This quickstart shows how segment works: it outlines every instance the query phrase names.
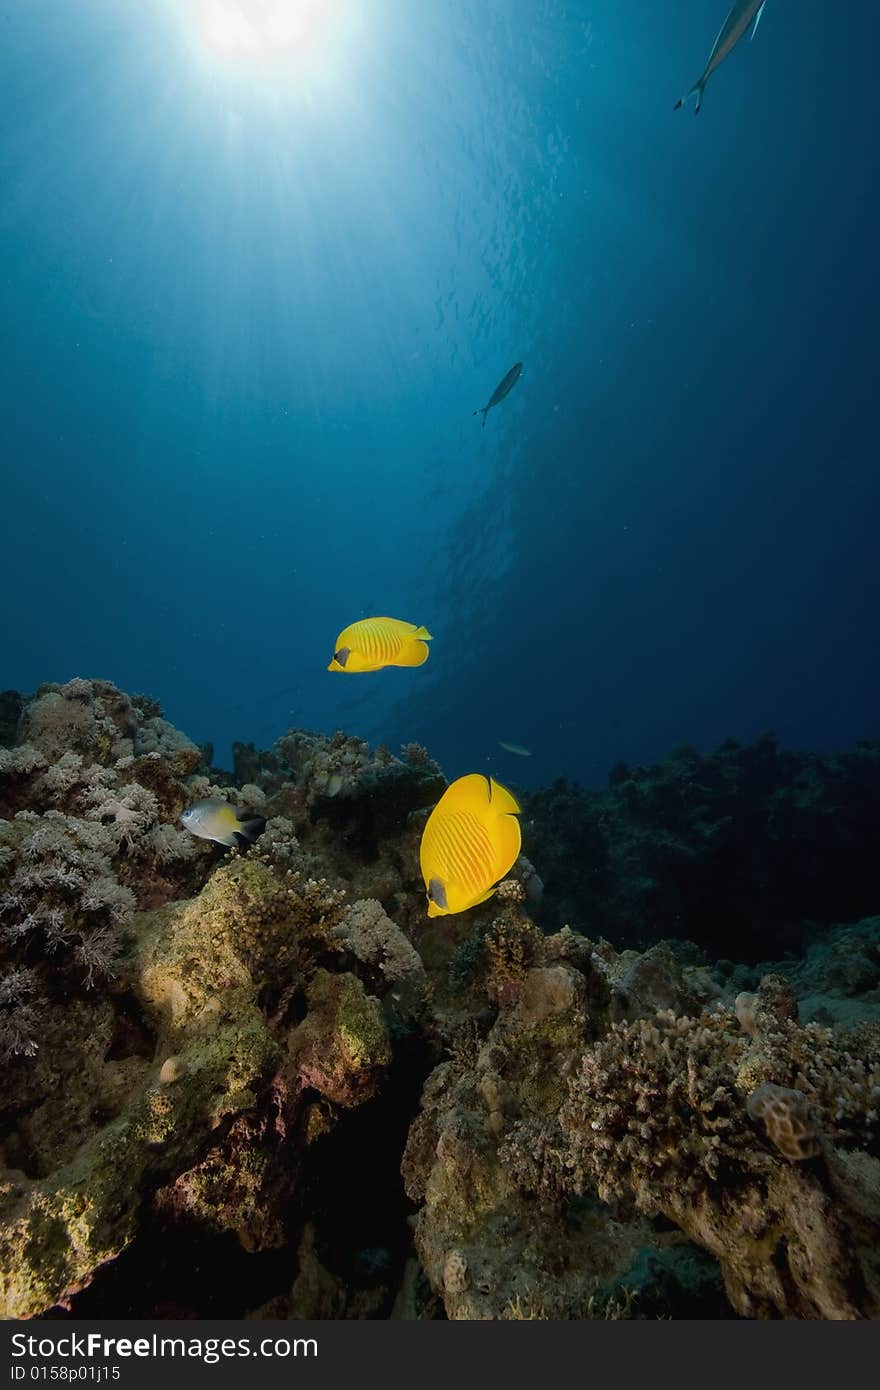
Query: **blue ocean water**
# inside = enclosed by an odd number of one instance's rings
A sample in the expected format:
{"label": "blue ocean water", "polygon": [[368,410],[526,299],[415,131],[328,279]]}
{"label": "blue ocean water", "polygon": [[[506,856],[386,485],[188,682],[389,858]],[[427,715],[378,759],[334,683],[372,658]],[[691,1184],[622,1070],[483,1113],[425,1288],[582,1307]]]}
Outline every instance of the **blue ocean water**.
{"label": "blue ocean water", "polygon": [[[754,42],[743,41],[710,81],[701,114],[671,109],[702,69],[728,0],[347,0],[289,0],[301,39],[265,36],[266,4],[186,0],[137,6],[102,0],[12,0],[0,9],[0,239],[2,526],[6,581],[0,685],[30,690],[43,681],[95,675],[160,698],[169,718],[228,762],[233,738],[268,746],[289,725],[425,743],[451,776],[478,769],[534,786],[561,775],[599,784],[615,761],[657,759],[685,740],[702,749],[774,727],[786,744],[827,749],[877,735],[878,285],[878,13],[770,0]],[[374,612],[427,624],[435,638],[427,667],[358,677],[325,672],[339,630]],[[483,429],[473,414],[515,360],[525,374]],[[506,755],[498,740],[527,745],[530,761]]]}

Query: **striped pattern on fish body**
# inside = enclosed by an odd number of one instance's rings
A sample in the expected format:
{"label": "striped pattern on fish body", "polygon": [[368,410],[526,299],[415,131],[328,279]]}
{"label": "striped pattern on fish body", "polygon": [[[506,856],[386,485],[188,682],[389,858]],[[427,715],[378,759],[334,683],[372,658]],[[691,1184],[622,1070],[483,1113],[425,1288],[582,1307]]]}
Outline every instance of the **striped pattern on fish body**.
{"label": "striped pattern on fish body", "polygon": [[428,898],[428,917],[461,912],[491,897],[498,882],[514,864],[521,848],[521,832],[517,816],[521,809],[512,794],[497,782],[480,774],[470,774],[451,784],[431,814],[425,827],[420,847],[420,864]]}
{"label": "striped pattern on fish body", "polygon": [[388,666],[413,667],[422,665],[428,658],[429,650],[427,643],[433,639],[425,627],[388,617],[374,617],[360,620],[350,625],[339,634],[328,670],[350,673],[374,672]]}

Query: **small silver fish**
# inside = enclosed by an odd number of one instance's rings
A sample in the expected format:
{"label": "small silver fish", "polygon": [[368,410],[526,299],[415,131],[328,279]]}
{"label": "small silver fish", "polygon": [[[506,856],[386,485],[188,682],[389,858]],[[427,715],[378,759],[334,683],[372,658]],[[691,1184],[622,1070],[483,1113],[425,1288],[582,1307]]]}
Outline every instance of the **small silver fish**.
{"label": "small silver fish", "polygon": [[485,427],[486,417],[489,411],[506,397],[518,380],[522,372],[523,364],[518,361],[508,372],[496,388],[486,406],[474,412],[473,415],[482,415],[482,426]]}
{"label": "small silver fish", "polygon": [[180,819],[184,827],[196,837],[214,841],[228,847],[246,848],[262,834],[266,824],[265,818],[249,808],[236,807],[221,797],[210,797],[197,802],[183,812]]}
{"label": "small silver fish", "polygon": [[766,0],[736,0],[721,29],[713,47],[704,71],[696,83],[675,105],[676,110],[682,107],[692,96],[696,96],[696,113],[701,109],[703,93],[708,79],[744,35],[754,19],[753,38],[757,30],[763,11]]}
{"label": "small silver fish", "polygon": [[522,757],[528,757],[532,756],[531,750],[519,744],[503,741],[499,741],[499,747],[512,754]]}

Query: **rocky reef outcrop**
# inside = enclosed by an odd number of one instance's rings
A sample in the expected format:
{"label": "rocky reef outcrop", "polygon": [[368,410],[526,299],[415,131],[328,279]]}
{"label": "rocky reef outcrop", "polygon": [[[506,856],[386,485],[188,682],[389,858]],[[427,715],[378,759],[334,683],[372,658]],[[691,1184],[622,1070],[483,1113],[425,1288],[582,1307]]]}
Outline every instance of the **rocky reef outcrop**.
{"label": "rocky reef outcrop", "polygon": [[[78,680],[0,699],[0,1305],[3,1316],[155,1316],[547,1318],[700,1317],[866,1318],[880,1316],[880,1056],[878,919],[865,916],[866,893],[844,882],[834,909],[831,872],[807,917],[780,849],[813,825],[813,844],[837,840],[834,874],[847,864],[861,886],[873,841],[862,818],[878,755],[868,747],[837,759],[800,759],[765,743],[616,776],[608,798],[560,786],[531,799],[525,819],[526,852],[493,898],[458,919],[427,920],[417,860],[421,826],[446,783],[424,748],[372,749],[358,739],[291,731],[269,752],[237,744],[235,773],[220,773],[145,695],[128,697],[107,682]],[[266,832],[244,853],[192,838],[178,824],[185,805],[209,794],[251,804],[266,820]],[[767,951],[731,951],[728,918],[735,909]],[[767,889],[762,919],[750,918],[760,879]],[[743,808],[761,804],[765,838]]]}
{"label": "rocky reef outcrop", "polygon": [[[880,1031],[870,1026],[843,1038],[815,1023],[800,1024],[794,993],[780,976],[766,975],[755,995],[739,994],[734,1007],[718,999],[705,968],[681,966],[669,950],[626,962],[604,943],[597,947],[566,929],[539,942],[526,960],[516,948],[507,951],[503,1003],[486,1034],[436,1070],[426,1085],[421,1113],[411,1130],[404,1167],[409,1192],[422,1204],[415,1236],[423,1264],[452,1316],[497,1318],[519,1305],[542,1308],[551,1317],[577,1317],[622,1286],[633,1292],[636,1257],[650,1251],[655,1258],[685,1238],[718,1260],[729,1302],[738,1315],[829,1318],[878,1316],[876,1236],[880,1219]],[[493,961],[483,987],[498,998]],[[512,923],[496,924],[507,942],[516,938]]]}
{"label": "rocky reef outcrop", "polygon": [[665,937],[696,941],[715,959],[726,957],[751,963],[801,951],[809,929],[858,920],[877,912],[874,864],[880,860],[880,743],[863,743],[837,756],[802,753],[782,748],[772,734],[747,745],[729,741],[709,756],[683,745],[665,762],[650,766],[615,766],[604,791],[587,791],[562,781],[528,799],[527,812],[534,825],[531,849],[547,889],[540,919],[548,931],[568,921],[589,934],[641,949]]}

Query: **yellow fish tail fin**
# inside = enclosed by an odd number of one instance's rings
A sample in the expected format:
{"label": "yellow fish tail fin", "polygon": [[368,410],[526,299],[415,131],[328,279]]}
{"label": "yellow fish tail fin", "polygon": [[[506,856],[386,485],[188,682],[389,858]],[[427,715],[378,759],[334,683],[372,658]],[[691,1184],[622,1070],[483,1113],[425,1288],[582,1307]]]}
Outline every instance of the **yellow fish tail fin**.
{"label": "yellow fish tail fin", "polygon": [[403,643],[395,659],[393,664],[402,667],[419,667],[428,660],[429,649],[424,640],[414,638]]}
{"label": "yellow fish tail fin", "polygon": [[490,778],[490,796],[493,809],[500,813],[506,813],[516,815],[521,813],[522,809],[513,794],[505,787],[494,780]]}

